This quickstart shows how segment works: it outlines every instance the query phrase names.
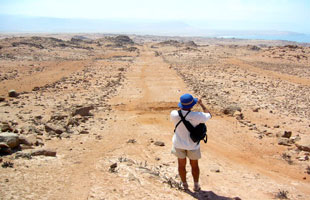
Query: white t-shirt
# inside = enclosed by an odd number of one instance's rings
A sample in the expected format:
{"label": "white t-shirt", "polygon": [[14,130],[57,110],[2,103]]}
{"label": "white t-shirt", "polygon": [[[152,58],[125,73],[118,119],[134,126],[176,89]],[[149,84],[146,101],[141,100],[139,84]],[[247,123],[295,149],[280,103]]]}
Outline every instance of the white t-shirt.
{"label": "white t-shirt", "polygon": [[[200,144],[194,143],[190,137],[190,133],[189,132],[183,123],[182,121],[178,126],[173,137],[172,141],[175,148],[183,149],[188,150],[195,150],[200,148]],[[205,123],[207,120],[211,118],[211,114],[209,113],[199,112],[195,112],[191,111],[186,117],[185,119],[191,123],[194,127],[201,123]],[[173,110],[170,115],[170,120],[176,125],[181,119],[179,115],[177,110]],[[186,115],[188,111],[182,110],[181,111],[183,116],[185,116]]]}

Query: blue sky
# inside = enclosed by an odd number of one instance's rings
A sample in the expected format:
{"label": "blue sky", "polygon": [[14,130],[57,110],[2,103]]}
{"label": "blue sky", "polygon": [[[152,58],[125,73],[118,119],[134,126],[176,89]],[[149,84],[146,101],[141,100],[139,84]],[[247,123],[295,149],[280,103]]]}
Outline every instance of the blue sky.
{"label": "blue sky", "polygon": [[4,14],[48,17],[67,18],[107,19],[130,20],[145,20],[162,21],[175,20],[184,22],[194,27],[210,29],[249,30],[268,30],[291,31],[306,33],[310,33],[310,0],[0,0],[0,14]]}

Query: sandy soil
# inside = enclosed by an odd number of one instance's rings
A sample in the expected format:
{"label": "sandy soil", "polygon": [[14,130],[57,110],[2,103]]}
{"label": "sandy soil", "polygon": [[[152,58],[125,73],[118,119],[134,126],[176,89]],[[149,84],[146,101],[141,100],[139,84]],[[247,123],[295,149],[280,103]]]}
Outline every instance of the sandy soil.
{"label": "sandy soil", "polygon": [[[239,43],[235,44],[204,40],[199,47],[189,43],[174,42],[158,43],[162,40],[147,42],[150,38],[142,39],[137,37],[138,44],[132,44],[128,41],[121,44],[114,40],[93,38],[92,42],[79,41],[75,43],[69,40],[53,41],[36,38],[36,43],[44,47],[29,45],[34,41],[26,37],[26,43],[24,38],[5,39],[1,41],[1,70],[0,95],[6,99],[0,103],[1,123],[8,122],[18,135],[34,136],[40,144],[11,154],[1,156],[2,162],[10,162],[14,164],[12,168],[0,167],[0,199],[212,199],[276,199],[281,192],[291,199],[310,199],[310,175],[306,172],[309,165],[309,152],[298,150],[295,140],[309,136],[310,116],[309,109],[309,62],[309,47],[279,46],[264,46],[257,42],[255,47]],[[177,160],[170,152],[174,127],[169,120],[169,115],[172,109],[176,109],[180,94],[188,92],[200,96],[213,114],[213,118],[207,122],[209,139],[208,144],[202,144],[202,158],[200,162],[202,191],[197,193],[178,190]],[[52,149],[57,152],[57,157],[39,156],[16,158],[17,153],[30,152],[37,148]],[[277,145],[284,131],[292,131],[292,143],[285,145]],[[93,106],[89,116],[73,115],[75,108]],[[243,109],[230,115],[223,114],[223,110],[230,106],[237,106]],[[49,131],[46,127],[51,124],[66,130],[60,134]],[[7,91],[13,88],[21,94],[16,98],[7,98]],[[191,188],[193,184],[188,166],[188,180]],[[18,46],[12,47],[12,42],[19,42]],[[138,48],[130,50],[130,46]]]}

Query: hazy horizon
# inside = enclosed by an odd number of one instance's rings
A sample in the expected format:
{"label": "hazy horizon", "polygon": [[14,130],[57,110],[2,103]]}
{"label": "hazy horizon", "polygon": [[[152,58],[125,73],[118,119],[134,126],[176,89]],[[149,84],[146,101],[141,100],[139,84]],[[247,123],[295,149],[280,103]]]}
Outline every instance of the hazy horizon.
{"label": "hazy horizon", "polygon": [[135,0],[127,1],[117,0],[111,1],[101,0],[68,0],[64,1],[56,0],[1,0],[0,9],[0,32],[40,32],[44,31],[51,32],[96,32],[100,31],[107,32],[119,32],[140,34],[159,34],[166,35],[173,34],[198,36],[211,35],[223,35],[232,33],[243,32],[263,33],[268,35],[268,32],[281,35],[291,33],[310,34],[310,1],[306,0],[298,0],[294,1],[284,0],[254,0],[250,1],[242,0],[219,0],[215,2],[208,0],[194,0],[192,1],[178,0],[163,1],[165,0],[149,1]]}

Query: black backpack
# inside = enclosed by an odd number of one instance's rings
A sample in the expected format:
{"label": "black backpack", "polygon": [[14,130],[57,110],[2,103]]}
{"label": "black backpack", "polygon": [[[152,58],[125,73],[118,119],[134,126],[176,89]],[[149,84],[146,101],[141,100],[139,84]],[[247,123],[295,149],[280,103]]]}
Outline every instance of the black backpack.
{"label": "black backpack", "polygon": [[188,115],[190,111],[188,111],[186,115],[183,117],[181,110],[179,110],[178,113],[181,118],[181,119],[176,125],[174,131],[174,133],[176,129],[179,124],[183,121],[183,123],[187,129],[190,133],[190,136],[193,142],[197,143],[197,145],[199,144],[200,140],[203,140],[206,144],[207,142],[207,128],[205,124],[203,123],[201,123],[195,127],[189,122],[190,121],[185,120],[186,116]]}

